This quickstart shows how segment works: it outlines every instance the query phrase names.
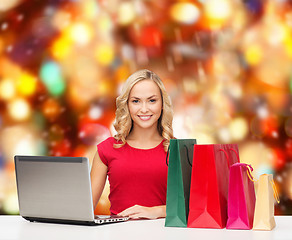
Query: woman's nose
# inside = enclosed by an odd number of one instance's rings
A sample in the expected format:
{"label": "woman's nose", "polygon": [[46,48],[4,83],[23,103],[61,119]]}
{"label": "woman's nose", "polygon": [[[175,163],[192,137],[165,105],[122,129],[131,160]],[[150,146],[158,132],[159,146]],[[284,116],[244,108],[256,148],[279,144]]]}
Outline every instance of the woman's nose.
{"label": "woman's nose", "polygon": [[148,110],[148,108],[147,103],[143,102],[145,103],[142,103],[141,110],[141,112],[147,112]]}

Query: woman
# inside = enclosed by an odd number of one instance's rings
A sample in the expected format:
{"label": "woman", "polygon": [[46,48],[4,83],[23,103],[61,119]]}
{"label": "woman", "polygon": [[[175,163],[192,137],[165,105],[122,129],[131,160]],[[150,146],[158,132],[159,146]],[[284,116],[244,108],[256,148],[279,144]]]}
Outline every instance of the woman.
{"label": "woman", "polygon": [[165,207],[166,201],[167,171],[167,167],[165,163],[166,154],[170,139],[173,138],[172,122],[173,114],[170,100],[163,84],[159,77],[154,73],[148,70],[141,70],[132,74],[125,83],[121,94],[116,101],[116,117],[114,125],[117,133],[114,137],[111,137],[99,144],[93,161],[91,173],[91,179],[93,199],[94,208],[95,207],[102,193],[107,175],[110,183],[110,190],[109,199],[111,203],[111,213],[123,216],[128,216],[133,219],[142,218],[156,219],[166,215]]}

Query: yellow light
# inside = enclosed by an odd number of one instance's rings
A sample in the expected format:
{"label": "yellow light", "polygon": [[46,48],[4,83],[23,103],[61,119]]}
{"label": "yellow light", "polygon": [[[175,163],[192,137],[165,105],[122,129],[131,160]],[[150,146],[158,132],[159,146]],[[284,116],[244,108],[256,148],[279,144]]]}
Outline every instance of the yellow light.
{"label": "yellow light", "polygon": [[120,23],[122,25],[127,25],[129,24],[135,19],[136,15],[134,7],[132,2],[121,2],[118,11],[118,23]]}
{"label": "yellow light", "polygon": [[91,28],[87,25],[83,23],[77,23],[71,27],[70,32],[70,36],[73,41],[80,45],[86,45],[91,41],[93,34],[93,32]]}
{"label": "yellow light", "polygon": [[15,86],[14,82],[10,79],[5,79],[0,82],[0,98],[4,100],[8,100],[12,99],[15,95]]}
{"label": "yellow light", "polygon": [[72,48],[72,42],[68,37],[64,36],[62,36],[54,42],[51,49],[52,51],[53,56],[57,59],[63,59],[67,57],[70,53]]}
{"label": "yellow light", "polygon": [[262,51],[262,49],[257,45],[250,45],[246,50],[244,54],[245,56],[246,61],[251,65],[257,65],[261,61],[263,56]]}
{"label": "yellow light", "polygon": [[97,24],[98,31],[102,33],[106,33],[110,32],[113,27],[113,23],[111,19],[107,14],[104,13],[98,17]]}
{"label": "yellow light", "polygon": [[12,192],[8,194],[7,193],[6,197],[3,202],[3,208],[6,213],[11,214],[17,214],[19,213],[18,202],[18,198],[15,192]]}
{"label": "yellow light", "polygon": [[227,0],[207,0],[205,4],[205,13],[211,27],[214,28],[218,28],[222,26],[228,19],[231,15],[231,9],[230,2]]}
{"label": "yellow light", "polygon": [[226,0],[209,0],[207,1],[206,2],[206,10],[205,8],[206,14],[207,16],[212,19],[226,19],[230,16],[231,12],[231,10],[229,2]]}
{"label": "yellow light", "polygon": [[200,12],[196,5],[189,3],[181,2],[183,3],[177,3],[172,6],[170,10],[170,14],[173,19],[178,22],[184,24],[191,24],[195,23],[198,19],[200,15]]}
{"label": "yellow light", "polygon": [[286,51],[286,54],[290,57],[288,58],[292,59],[292,36],[288,37],[287,39],[285,39],[284,43],[284,47]]}
{"label": "yellow light", "polygon": [[17,89],[20,94],[24,96],[30,96],[34,94],[36,90],[37,82],[36,78],[34,76],[27,73],[22,73],[19,78],[17,82]]}
{"label": "yellow light", "polygon": [[112,46],[104,44],[105,45],[100,45],[96,48],[95,55],[97,61],[102,65],[110,65],[114,58],[114,50]]}
{"label": "yellow light", "polygon": [[235,141],[239,141],[244,139],[247,136],[248,132],[248,124],[244,118],[234,118],[229,125],[229,131],[233,140]]}
{"label": "yellow light", "polygon": [[31,110],[31,109],[28,103],[23,99],[19,98],[10,102],[8,106],[8,112],[11,117],[15,120],[20,121],[25,120],[30,116]]}

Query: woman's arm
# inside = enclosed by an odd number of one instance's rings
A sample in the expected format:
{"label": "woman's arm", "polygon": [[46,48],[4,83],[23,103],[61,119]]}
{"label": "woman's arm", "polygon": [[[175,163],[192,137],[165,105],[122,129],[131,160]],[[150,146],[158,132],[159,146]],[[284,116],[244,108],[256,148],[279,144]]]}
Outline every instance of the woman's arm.
{"label": "woman's arm", "polygon": [[166,207],[165,205],[150,207],[146,207],[138,205],[135,205],[125,210],[118,214],[120,216],[127,216],[133,219],[145,218],[149,219],[153,219],[162,218],[166,217]]}
{"label": "woman's arm", "polygon": [[97,151],[94,157],[93,161],[90,175],[91,179],[92,197],[93,201],[93,205],[94,209],[95,209],[98,202],[103,191],[105,185],[107,174],[108,169],[106,165],[102,162]]}

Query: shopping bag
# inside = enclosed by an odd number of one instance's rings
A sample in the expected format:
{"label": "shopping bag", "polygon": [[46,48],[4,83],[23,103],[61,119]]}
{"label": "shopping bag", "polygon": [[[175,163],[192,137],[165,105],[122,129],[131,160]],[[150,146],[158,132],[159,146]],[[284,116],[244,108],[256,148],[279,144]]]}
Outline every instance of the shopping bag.
{"label": "shopping bag", "polygon": [[228,218],[227,222],[226,229],[252,229],[253,223],[255,204],[256,197],[255,196],[254,181],[251,172],[254,169],[250,165],[243,163],[236,163],[231,166],[230,171],[229,183],[228,202]]}
{"label": "shopping bag", "polygon": [[276,199],[277,203],[279,203],[279,199],[275,185],[273,179],[273,175],[271,174],[263,174],[259,177],[256,195],[255,213],[254,214],[253,229],[256,230],[272,230],[276,225],[274,217],[274,198]]}
{"label": "shopping bag", "polygon": [[193,147],[196,143],[196,139],[171,139],[168,151],[169,155],[168,168],[167,195],[166,204],[166,212],[165,227],[187,227],[187,221],[189,202],[190,181],[191,177],[192,162],[193,156]]}
{"label": "shopping bag", "polygon": [[228,193],[229,171],[229,167],[233,164],[239,161],[237,144],[216,144],[214,145],[194,145],[193,162],[192,175],[190,191],[190,199],[188,223],[188,227],[201,228],[223,228],[226,226],[227,216],[227,201]]}

